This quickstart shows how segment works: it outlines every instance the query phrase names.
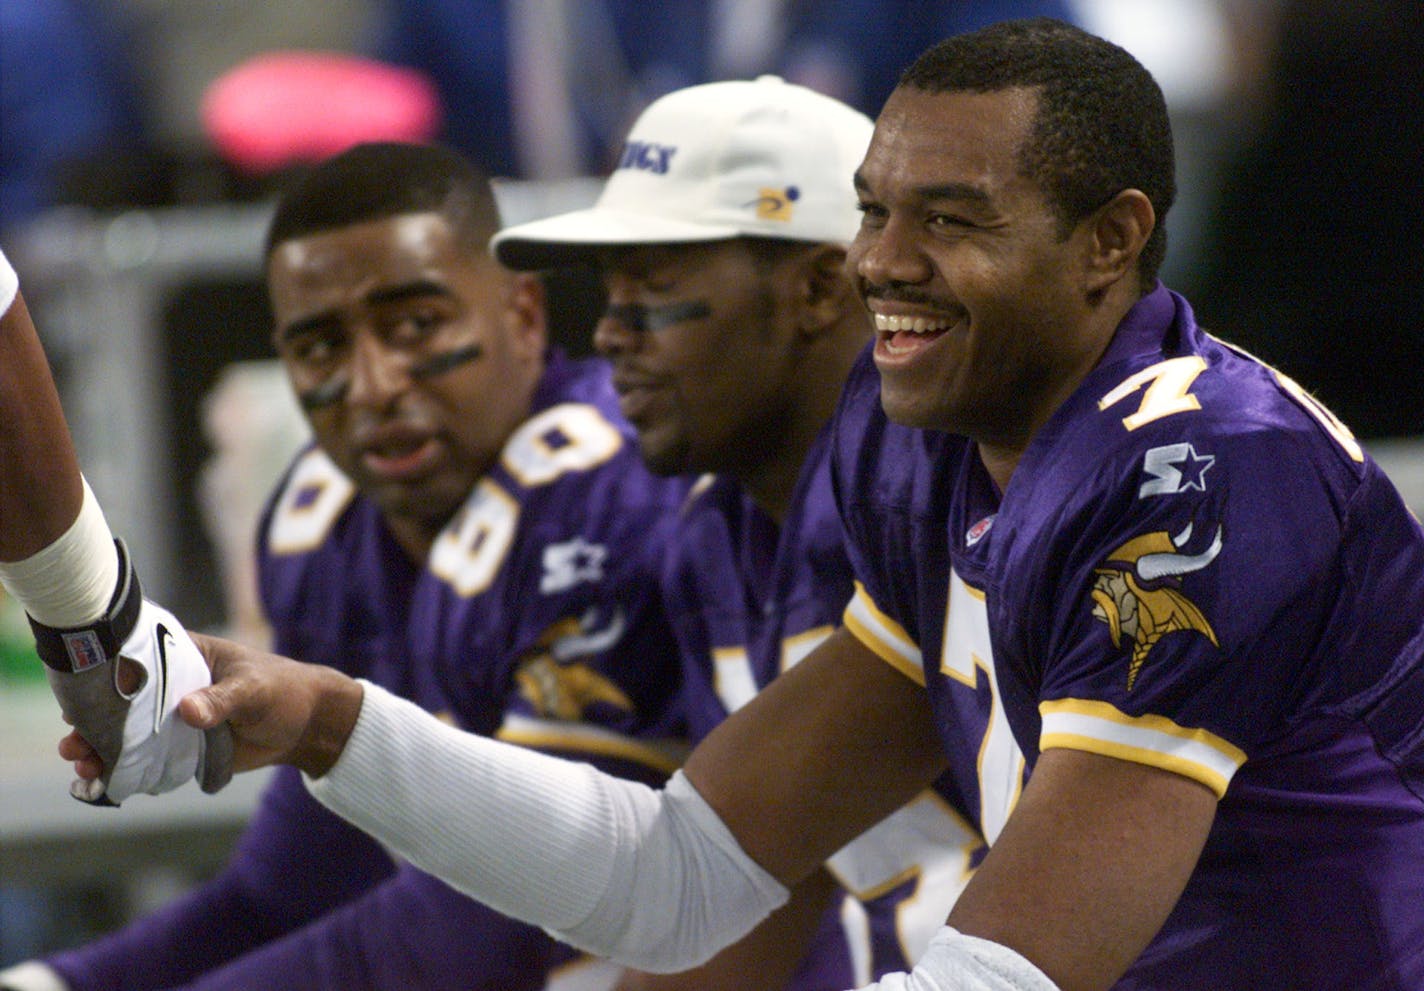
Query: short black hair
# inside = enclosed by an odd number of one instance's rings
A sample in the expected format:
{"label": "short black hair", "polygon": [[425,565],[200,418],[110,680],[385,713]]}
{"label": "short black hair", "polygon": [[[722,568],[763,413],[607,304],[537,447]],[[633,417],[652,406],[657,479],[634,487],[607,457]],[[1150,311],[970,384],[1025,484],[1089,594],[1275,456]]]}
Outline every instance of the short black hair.
{"label": "short black hair", "polygon": [[267,233],[264,258],[283,242],[362,222],[410,213],[435,212],[444,215],[462,245],[486,253],[488,241],[501,225],[489,178],[460,154],[444,146],[389,142],[358,144],[303,171],[281,195]]}
{"label": "short black hair", "polygon": [[1051,17],[999,22],[975,32],[949,37],[922,53],[901,75],[898,85],[931,93],[965,91],[986,93],[1021,87],[1035,90],[1039,101],[1032,133],[1020,151],[1020,172],[1038,183],[1058,212],[1063,234],[1124,189],[1137,188],[1149,198],[1156,214],[1155,227],[1139,258],[1139,273],[1144,290],[1154,284],[1166,251],[1165,217],[1176,196],[1173,138],[1165,99],[1159,86],[1145,67],[1121,47]]}

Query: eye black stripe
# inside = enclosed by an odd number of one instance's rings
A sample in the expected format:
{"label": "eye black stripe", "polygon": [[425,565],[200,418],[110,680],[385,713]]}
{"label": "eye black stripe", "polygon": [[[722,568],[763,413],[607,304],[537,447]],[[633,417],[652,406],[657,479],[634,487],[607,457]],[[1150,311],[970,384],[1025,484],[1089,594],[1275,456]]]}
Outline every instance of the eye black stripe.
{"label": "eye black stripe", "polygon": [[435,355],[413,365],[408,372],[412,378],[423,379],[434,377],[445,373],[461,365],[477,360],[482,357],[483,348],[477,343]]}
{"label": "eye black stripe", "polygon": [[690,300],[656,307],[648,307],[637,304],[618,304],[607,306],[605,316],[618,321],[636,333],[655,332],[677,323],[708,317],[713,312],[710,303],[705,300]]}

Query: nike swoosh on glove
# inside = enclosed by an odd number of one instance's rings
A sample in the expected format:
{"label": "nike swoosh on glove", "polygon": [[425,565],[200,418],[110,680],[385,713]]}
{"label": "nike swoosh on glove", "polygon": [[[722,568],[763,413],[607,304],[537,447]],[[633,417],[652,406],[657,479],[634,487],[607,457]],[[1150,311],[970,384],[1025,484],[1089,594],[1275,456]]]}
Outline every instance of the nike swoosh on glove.
{"label": "nike swoosh on glove", "polygon": [[[70,786],[73,797],[94,805],[116,806],[135,793],[159,794],[174,789],[196,776],[204,792],[214,792],[225,786],[232,776],[232,737],[226,724],[204,732],[189,726],[176,714],[179,700],[185,695],[212,682],[208,666],[179,621],[169,611],[145,598],[123,542],[118,540],[120,582],[106,614],[90,626],[58,630],[30,620],[51,687],[67,720],[98,754],[105,767],[100,779],[76,779]],[[126,694],[120,687],[120,657],[134,662],[141,670],[139,686]]]}

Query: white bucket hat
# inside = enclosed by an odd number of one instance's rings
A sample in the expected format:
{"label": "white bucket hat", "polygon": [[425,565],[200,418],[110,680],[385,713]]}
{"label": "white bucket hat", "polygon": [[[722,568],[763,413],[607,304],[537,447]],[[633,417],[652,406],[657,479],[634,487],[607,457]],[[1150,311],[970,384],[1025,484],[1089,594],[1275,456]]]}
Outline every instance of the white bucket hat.
{"label": "white bucket hat", "polygon": [[873,127],[868,117],[827,96],[771,75],[751,81],[727,81],[696,86],[669,93],[649,105],[633,125],[617,164],[593,207],[506,228],[490,241],[496,259],[512,269],[556,268],[584,258],[589,248],[614,245],[711,241],[754,236],[813,242],[847,242],[859,224],[852,179],[865,154]]}

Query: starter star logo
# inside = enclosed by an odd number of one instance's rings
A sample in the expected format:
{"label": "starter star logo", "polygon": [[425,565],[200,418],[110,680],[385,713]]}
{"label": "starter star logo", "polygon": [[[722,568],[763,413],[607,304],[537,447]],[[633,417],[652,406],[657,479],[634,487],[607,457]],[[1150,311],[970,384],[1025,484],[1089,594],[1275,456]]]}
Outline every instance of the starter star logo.
{"label": "starter star logo", "polygon": [[540,593],[551,594],[563,591],[582,583],[595,583],[603,580],[605,562],[609,553],[604,545],[589,543],[580,536],[566,542],[550,545],[545,548],[542,560],[543,568],[540,584]]}
{"label": "starter star logo", "polygon": [[1219,525],[1209,545],[1197,553],[1187,553],[1192,534],[1191,524],[1175,537],[1162,530],[1136,537],[1114,550],[1104,565],[1095,570],[1096,580],[1091,594],[1094,618],[1107,624],[1114,647],[1131,649],[1126,687],[1131,690],[1152,649],[1169,633],[1186,630],[1198,632],[1219,646],[1216,634],[1199,608],[1180,591],[1181,576],[1206,569],[1222,550],[1222,529]]}
{"label": "starter star logo", "polygon": [[1214,455],[1198,453],[1190,443],[1179,443],[1154,448],[1146,452],[1143,464],[1143,470],[1148,479],[1139,487],[1139,498],[1160,495],[1170,495],[1193,490],[1205,493],[1207,486],[1205,475],[1216,461]]}

